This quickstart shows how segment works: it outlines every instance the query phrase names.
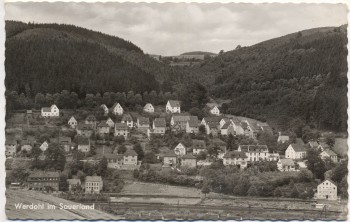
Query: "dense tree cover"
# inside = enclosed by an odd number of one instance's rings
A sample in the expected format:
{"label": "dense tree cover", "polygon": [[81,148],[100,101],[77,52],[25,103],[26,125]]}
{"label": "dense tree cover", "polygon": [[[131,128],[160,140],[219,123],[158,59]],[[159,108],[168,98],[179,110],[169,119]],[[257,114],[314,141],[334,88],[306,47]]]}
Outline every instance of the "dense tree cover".
{"label": "dense tree cover", "polygon": [[181,101],[181,109],[187,111],[191,110],[191,113],[199,112],[197,114],[201,115],[200,111],[194,110],[195,109],[199,109],[197,110],[203,109],[209,100],[209,97],[207,89],[201,84],[197,82],[193,82],[191,83],[185,84],[181,87],[179,87],[177,91],[178,91],[179,98]]}
{"label": "dense tree cover", "polygon": [[342,131],[347,130],[347,115],[346,111],[347,103],[346,93],[347,89],[347,64],[346,60],[347,50],[346,28],[325,28],[303,31],[298,34],[294,34],[274,39],[249,47],[244,47],[224,53],[212,59],[203,62],[192,70],[192,78],[211,87],[209,92],[216,97],[230,99],[231,102],[223,105],[222,112],[264,120],[268,120],[275,126],[279,128],[283,126],[292,127],[296,120],[320,128]]}

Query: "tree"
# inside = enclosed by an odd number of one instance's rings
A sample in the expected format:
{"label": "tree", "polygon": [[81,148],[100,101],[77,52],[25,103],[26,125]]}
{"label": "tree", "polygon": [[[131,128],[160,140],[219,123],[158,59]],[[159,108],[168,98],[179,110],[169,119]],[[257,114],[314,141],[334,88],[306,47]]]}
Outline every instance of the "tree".
{"label": "tree", "polygon": [[204,135],[206,134],[206,129],[204,125],[200,125],[199,128],[199,132]]}
{"label": "tree", "polygon": [[291,190],[290,197],[293,198],[298,198],[299,196],[299,192],[296,186],[294,185],[293,189]]}
{"label": "tree", "polygon": [[107,172],[108,164],[107,159],[104,155],[103,157],[100,161],[98,167],[98,174],[103,177],[105,177]]}
{"label": "tree", "polygon": [[135,144],[133,148],[134,150],[137,154],[139,160],[142,160],[144,157],[144,152],[142,147],[140,143],[139,142]]}
{"label": "tree", "polygon": [[195,107],[201,109],[204,107],[209,100],[209,95],[207,90],[206,87],[201,84],[197,82],[193,82],[195,83],[190,83],[184,86],[183,88],[179,89],[180,100],[182,101],[181,108],[182,109],[187,111],[194,108]]}
{"label": "tree", "polygon": [[207,150],[209,156],[215,159],[217,158],[219,153],[220,149],[219,147],[215,145],[216,146],[212,146],[208,148],[208,152]]}
{"label": "tree", "polygon": [[307,167],[314,175],[317,179],[319,179],[323,180],[324,178],[324,174],[326,171],[326,169],[324,161],[320,158],[319,153],[320,153],[318,150],[314,149],[309,149],[307,152],[306,158],[307,162]]}
{"label": "tree", "polygon": [[117,150],[118,154],[124,154],[125,153],[127,149],[125,145],[122,145],[118,147],[118,152]]}
{"label": "tree", "polygon": [[200,151],[202,152],[199,152],[197,156],[197,160],[205,160],[207,157],[207,155],[205,151]]}
{"label": "tree", "polygon": [[157,158],[154,153],[155,152],[150,151],[152,152],[146,152],[143,159],[143,163],[149,163],[153,164],[151,163],[156,163],[158,162]]}
{"label": "tree", "polygon": [[224,50],[220,50],[219,53],[219,55],[222,55],[224,52]]}
{"label": "tree", "polygon": [[247,193],[248,196],[258,196],[258,192],[255,186],[253,185],[251,185]]}
{"label": "tree", "polygon": [[273,193],[275,197],[281,197],[282,195],[282,193],[279,187],[277,187],[276,189],[275,187],[274,193]]}
{"label": "tree", "polygon": [[50,166],[56,170],[64,171],[64,168],[66,160],[65,156],[65,152],[62,147],[58,146],[60,145],[56,143],[50,143],[47,150],[45,151],[46,153],[47,158],[50,163],[50,164],[47,165]]}
{"label": "tree", "polygon": [[206,196],[209,192],[210,194],[210,188],[208,182],[204,182],[203,186],[202,187],[201,191],[205,196],[206,199]]}
{"label": "tree", "polygon": [[59,190],[62,191],[67,191],[69,187],[67,180],[68,179],[66,175],[65,174],[61,174],[60,176],[59,185]]}
{"label": "tree", "polygon": [[327,135],[326,138],[326,144],[328,144],[332,149],[334,147],[335,141],[335,137],[334,133],[331,133]]}

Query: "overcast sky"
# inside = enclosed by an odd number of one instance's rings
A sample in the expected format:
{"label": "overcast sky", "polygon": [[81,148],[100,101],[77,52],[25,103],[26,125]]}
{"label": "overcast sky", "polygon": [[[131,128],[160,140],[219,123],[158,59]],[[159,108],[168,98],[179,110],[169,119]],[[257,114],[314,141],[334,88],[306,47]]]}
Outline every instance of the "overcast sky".
{"label": "overcast sky", "polygon": [[51,23],[59,23],[72,24],[123,38],[132,42],[140,47],[145,53],[167,55],[176,55],[190,51],[206,51],[218,53],[222,49],[226,51],[234,49],[237,45],[248,46],[266,40],[302,30],[311,28],[327,26],[338,26],[347,23],[346,6],[339,4],[228,4],[214,3],[210,4],[158,3],[46,3],[23,3],[5,3],[5,19],[28,22]]}

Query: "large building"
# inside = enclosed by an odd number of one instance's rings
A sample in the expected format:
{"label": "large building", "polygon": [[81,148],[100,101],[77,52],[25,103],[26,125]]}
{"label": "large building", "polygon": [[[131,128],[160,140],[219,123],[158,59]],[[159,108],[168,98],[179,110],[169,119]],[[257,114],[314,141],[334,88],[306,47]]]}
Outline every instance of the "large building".
{"label": "large building", "polygon": [[337,186],[336,186],[335,182],[331,181],[330,179],[326,179],[317,186],[317,193],[316,195],[317,199],[337,200]]}
{"label": "large building", "polygon": [[223,157],[223,163],[225,166],[230,165],[235,165],[240,167],[241,168],[246,168],[247,166],[248,158],[246,154],[246,153],[238,151],[230,151],[232,152],[227,152]]}
{"label": "large building", "polygon": [[59,111],[58,107],[54,104],[50,107],[43,107],[41,110],[41,116],[44,117],[58,117],[59,115]]}
{"label": "large building", "polygon": [[266,145],[240,145],[239,144],[238,151],[243,152],[245,153],[248,159],[248,161],[253,162],[263,160],[269,160],[269,154],[268,149]]}
{"label": "large building", "polygon": [[306,150],[304,146],[299,144],[294,143],[289,145],[285,152],[285,158],[290,159],[302,159],[306,157]]}
{"label": "large building", "polygon": [[128,123],[115,123],[115,129],[114,136],[122,136],[126,139],[127,139],[129,131],[128,132],[129,128],[127,124]]}
{"label": "large building", "polygon": [[53,191],[58,191],[59,189],[59,181],[60,177],[58,172],[52,172],[39,171],[31,173],[27,179],[27,185],[30,190],[41,190],[50,189]]}
{"label": "large building", "polygon": [[181,113],[181,111],[180,102],[176,100],[169,100],[166,105],[166,112],[169,113]]}
{"label": "large building", "polygon": [[85,193],[100,193],[100,192],[103,188],[103,181],[101,177],[102,176],[86,176],[85,181]]}

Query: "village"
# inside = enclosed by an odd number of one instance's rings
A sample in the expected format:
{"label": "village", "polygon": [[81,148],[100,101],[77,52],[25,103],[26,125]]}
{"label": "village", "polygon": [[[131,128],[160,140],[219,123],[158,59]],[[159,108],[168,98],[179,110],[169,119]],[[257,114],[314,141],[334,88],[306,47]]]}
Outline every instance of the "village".
{"label": "village", "polygon": [[[15,133],[7,131],[6,146],[6,153],[7,161],[17,162],[46,161],[49,157],[53,161],[61,161],[48,153],[50,149],[61,150],[66,160],[61,169],[67,168],[67,164],[76,161],[83,163],[89,163],[98,167],[104,167],[110,170],[119,170],[131,175],[139,174],[143,164],[157,165],[161,169],[180,172],[187,169],[205,167],[219,161],[226,167],[235,167],[241,170],[248,168],[254,163],[269,162],[276,166],[278,171],[287,173],[299,171],[307,168],[306,160],[307,150],[312,149],[319,150],[320,159],[337,163],[342,160],[324,141],[309,141],[306,145],[299,141],[292,143],[290,137],[279,132],[276,142],[286,147],[284,155],[270,151],[266,144],[257,144],[257,135],[262,132],[272,134],[272,129],[268,124],[244,118],[231,117],[221,113],[217,105],[208,105],[208,115],[201,120],[197,117],[181,112],[181,101],[169,100],[164,107],[155,107],[148,102],[144,107],[142,113],[127,113],[120,104],[116,103],[110,108],[103,104],[99,108],[98,120],[94,114],[88,114],[84,120],[80,115],[62,115],[62,111],[54,104],[50,107],[43,107],[36,117],[32,110],[26,110],[25,117],[28,123],[31,118],[43,120],[46,124],[55,122],[59,132],[58,137],[45,136],[41,137],[42,142],[36,141],[33,136],[19,137]],[[61,190],[62,178],[57,167],[53,172],[50,166],[41,170],[33,170],[23,182],[21,178],[13,179],[7,183],[10,188],[21,188],[54,192]],[[104,183],[104,172],[99,175],[86,175],[72,174],[64,178],[69,192],[81,191],[87,194],[107,193],[116,190]],[[315,187],[314,192],[314,199],[338,200],[337,184],[327,177]],[[173,147],[168,147],[161,140],[169,134],[174,135],[182,135],[182,142],[172,141]],[[229,150],[227,142],[229,138],[240,137],[243,144],[237,144],[238,148],[234,150]]]}

